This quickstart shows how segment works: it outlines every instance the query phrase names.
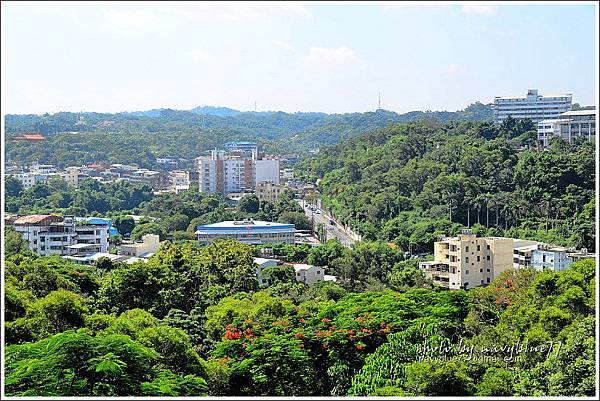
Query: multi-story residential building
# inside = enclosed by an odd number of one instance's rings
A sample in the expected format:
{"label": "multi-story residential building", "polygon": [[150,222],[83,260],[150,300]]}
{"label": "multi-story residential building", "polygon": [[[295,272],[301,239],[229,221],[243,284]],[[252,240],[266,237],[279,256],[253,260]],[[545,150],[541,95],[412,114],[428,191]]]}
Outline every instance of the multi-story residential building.
{"label": "multi-story residential building", "polygon": [[33,163],[35,164],[31,165],[30,171],[33,172],[41,174],[45,174],[56,173],[58,172],[58,170],[54,165],[48,164],[43,164]]}
{"label": "multi-story residential building", "polygon": [[42,256],[55,255],[69,255],[82,249],[92,252],[106,252],[108,248],[108,232],[109,226],[104,224],[93,224],[85,219],[79,221],[73,216],[32,215],[16,218],[12,223],[13,227],[19,232],[28,244],[29,249]]}
{"label": "multi-story residential building", "polygon": [[567,248],[557,246],[545,245],[532,252],[532,257],[531,266],[536,269],[539,270],[549,269],[555,271],[559,271],[567,269],[573,263],[573,259],[569,257]]}
{"label": "multi-story residential building", "polygon": [[292,168],[286,168],[281,170],[280,179],[281,177],[281,182],[285,182],[284,183],[294,179],[294,169]]}
{"label": "multi-story residential building", "polygon": [[201,156],[195,159],[196,171],[197,169],[199,175],[198,179],[199,185],[199,191],[203,193],[224,193],[224,181],[223,162],[224,152],[215,149],[210,151],[210,156]]}
{"label": "multi-story residential building", "polygon": [[163,169],[170,170],[178,169],[179,167],[179,162],[176,158],[170,157],[157,157],[156,159],[156,163],[160,165]]}
{"label": "multi-story residential building", "polygon": [[201,245],[207,245],[218,239],[234,239],[243,243],[256,245],[274,243],[288,243],[293,244],[295,241],[295,225],[271,222],[247,220],[242,221],[227,221],[211,224],[198,226],[195,234],[198,240]]}
{"label": "multi-story residential building", "polygon": [[175,171],[170,171],[168,175],[171,187],[175,188],[178,187],[189,186],[190,182],[189,173],[186,171],[173,170]]}
{"label": "multi-story residential building", "polygon": [[491,237],[477,237],[466,230],[456,237],[442,239],[434,243],[434,262],[421,262],[419,266],[433,281],[449,289],[457,289],[473,287],[490,283],[492,279],[507,269],[513,267],[513,240],[509,238]]}
{"label": "multi-story residential building", "polygon": [[274,202],[278,199],[280,194],[285,191],[286,187],[281,185],[278,185],[270,181],[263,181],[261,182],[257,182],[255,190],[256,195],[261,202],[267,201],[268,202]]}
{"label": "multi-story residential building", "polygon": [[258,154],[258,145],[256,142],[238,141],[234,141],[232,142],[228,142],[223,145],[223,148],[228,151],[237,151],[248,152],[252,154],[255,159]]}
{"label": "multi-story residential building", "polygon": [[255,159],[246,155],[239,151],[236,151],[231,154],[227,154],[223,151],[214,149],[210,152],[210,156],[202,156],[195,159],[195,163],[198,173],[199,191],[205,193],[219,193],[223,194],[234,193],[242,193],[250,191],[254,189],[256,182],[256,168]]}
{"label": "multi-story residential building", "polygon": [[518,269],[519,268],[524,268],[531,267],[531,261],[533,252],[543,245],[541,242],[529,240],[513,239],[513,267]]}
{"label": "multi-story residential building", "polygon": [[36,179],[36,173],[25,172],[23,173],[19,173],[14,175],[15,178],[20,182],[24,189],[29,189],[33,187],[38,182]]}
{"label": "multi-story residential building", "polygon": [[134,171],[133,171],[126,177],[128,181],[135,182],[144,183],[154,188],[163,186],[165,180],[165,176],[160,173],[161,172],[145,169],[139,169]]}
{"label": "multi-story residential building", "polygon": [[537,126],[538,138],[539,145],[543,148],[548,147],[551,140],[556,137],[561,138],[567,142],[572,144],[573,138],[582,137],[591,141],[595,141],[595,132],[596,110],[578,110],[565,112],[560,114],[557,119],[552,119],[540,121]]}
{"label": "multi-story residential building", "polygon": [[280,181],[280,165],[279,160],[273,159],[262,159],[260,160],[255,160],[255,167],[256,173],[255,180],[256,182],[269,181],[279,185]]}
{"label": "multi-story residential building", "polygon": [[78,188],[79,183],[79,179],[80,169],[79,167],[74,166],[72,167],[68,167],[65,169],[65,173],[63,175],[63,179],[68,182],[67,183],[73,187]]}
{"label": "multi-story residential building", "polygon": [[499,96],[494,98],[494,122],[499,125],[509,116],[516,119],[530,119],[535,123],[545,120],[552,119],[557,119],[560,114],[571,110],[572,104],[572,94],[544,95],[539,95],[537,89],[529,89],[526,96]]}

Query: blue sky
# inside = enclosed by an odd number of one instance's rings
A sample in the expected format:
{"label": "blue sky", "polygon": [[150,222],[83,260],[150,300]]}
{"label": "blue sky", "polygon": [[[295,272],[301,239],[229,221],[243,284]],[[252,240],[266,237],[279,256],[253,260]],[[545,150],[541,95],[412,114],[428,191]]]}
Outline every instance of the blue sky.
{"label": "blue sky", "polygon": [[112,112],[165,107],[186,109],[201,105],[217,105],[252,111],[256,100],[259,110],[346,112],[375,110],[379,90],[382,94],[382,108],[395,111],[462,109],[473,101],[491,102],[496,95],[523,95],[528,88],[538,88],[541,94],[571,92],[575,103],[595,104],[595,7],[591,5],[465,5],[349,4],[345,5],[281,3],[275,5],[255,4],[134,3],[130,4],[26,4],[2,3],[4,113],[36,113],[64,111],[93,111]]}

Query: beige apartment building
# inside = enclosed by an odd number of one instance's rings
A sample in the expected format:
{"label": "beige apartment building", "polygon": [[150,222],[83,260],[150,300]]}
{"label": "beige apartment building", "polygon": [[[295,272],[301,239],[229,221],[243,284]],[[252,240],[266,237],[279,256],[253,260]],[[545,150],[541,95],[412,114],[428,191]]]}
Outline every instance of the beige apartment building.
{"label": "beige apartment building", "polygon": [[477,237],[466,230],[456,237],[446,238],[434,243],[434,261],[420,263],[419,267],[423,270],[427,277],[431,278],[434,282],[448,289],[465,289],[487,284],[504,271],[513,267],[513,242],[512,238],[488,237]]}
{"label": "beige apartment building", "polygon": [[261,181],[256,184],[255,193],[260,201],[263,202],[263,201],[274,202],[278,199],[280,194],[285,191],[286,187],[285,186],[276,184],[271,181]]}

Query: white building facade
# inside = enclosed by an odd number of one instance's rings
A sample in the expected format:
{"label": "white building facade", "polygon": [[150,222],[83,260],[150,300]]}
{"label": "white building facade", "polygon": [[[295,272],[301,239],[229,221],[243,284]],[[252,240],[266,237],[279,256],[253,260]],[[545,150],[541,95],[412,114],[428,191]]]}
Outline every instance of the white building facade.
{"label": "white building facade", "polygon": [[578,110],[565,112],[560,114],[557,119],[544,120],[539,122],[537,126],[538,138],[539,145],[543,148],[548,147],[551,140],[558,137],[571,144],[577,138],[581,137],[591,141],[595,141],[596,127],[596,110]]}
{"label": "white building facade", "polygon": [[261,221],[246,220],[244,221],[227,221],[211,224],[198,226],[195,234],[198,240],[201,245],[207,245],[218,239],[234,239],[240,242],[253,245],[277,243],[287,243],[291,244],[295,243],[295,225]]}
{"label": "white building facade", "polygon": [[89,252],[108,252],[108,234],[109,226],[104,224],[90,224],[83,221],[77,221],[73,216],[31,215],[17,218],[12,224],[14,228],[28,244],[29,249],[41,256],[58,255],[69,255],[84,249]]}
{"label": "white building facade", "polygon": [[264,159],[255,161],[256,171],[255,183],[268,181],[276,184],[280,184],[280,164],[279,160],[269,159]]}
{"label": "white building facade", "polygon": [[545,120],[557,119],[560,114],[571,110],[572,104],[572,94],[539,95],[537,89],[529,89],[526,96],[501,96],[495,97],[493,109],[494,115],[494,122],[499,125],[509,116],[516,119],[530,119],[535,123]]}

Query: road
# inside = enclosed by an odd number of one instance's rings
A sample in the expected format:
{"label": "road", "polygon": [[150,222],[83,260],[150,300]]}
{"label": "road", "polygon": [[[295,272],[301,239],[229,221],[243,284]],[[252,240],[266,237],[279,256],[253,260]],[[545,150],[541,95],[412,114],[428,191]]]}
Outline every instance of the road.
{"label": "road", "polygon": [[301,199],[296,199],[310,220],[314,219],[314,225],[322,224],[325,229],[327,233],[327,239],[337,239],[345,246],[349,247],[353,245],[356,241],[345,232],[342,227],[336,224],[330,224],[331,217],[325,214],[325,212],[319,209],[321,213],[316,213],[308,208],[309,204],[304,202],[305,201]]}

